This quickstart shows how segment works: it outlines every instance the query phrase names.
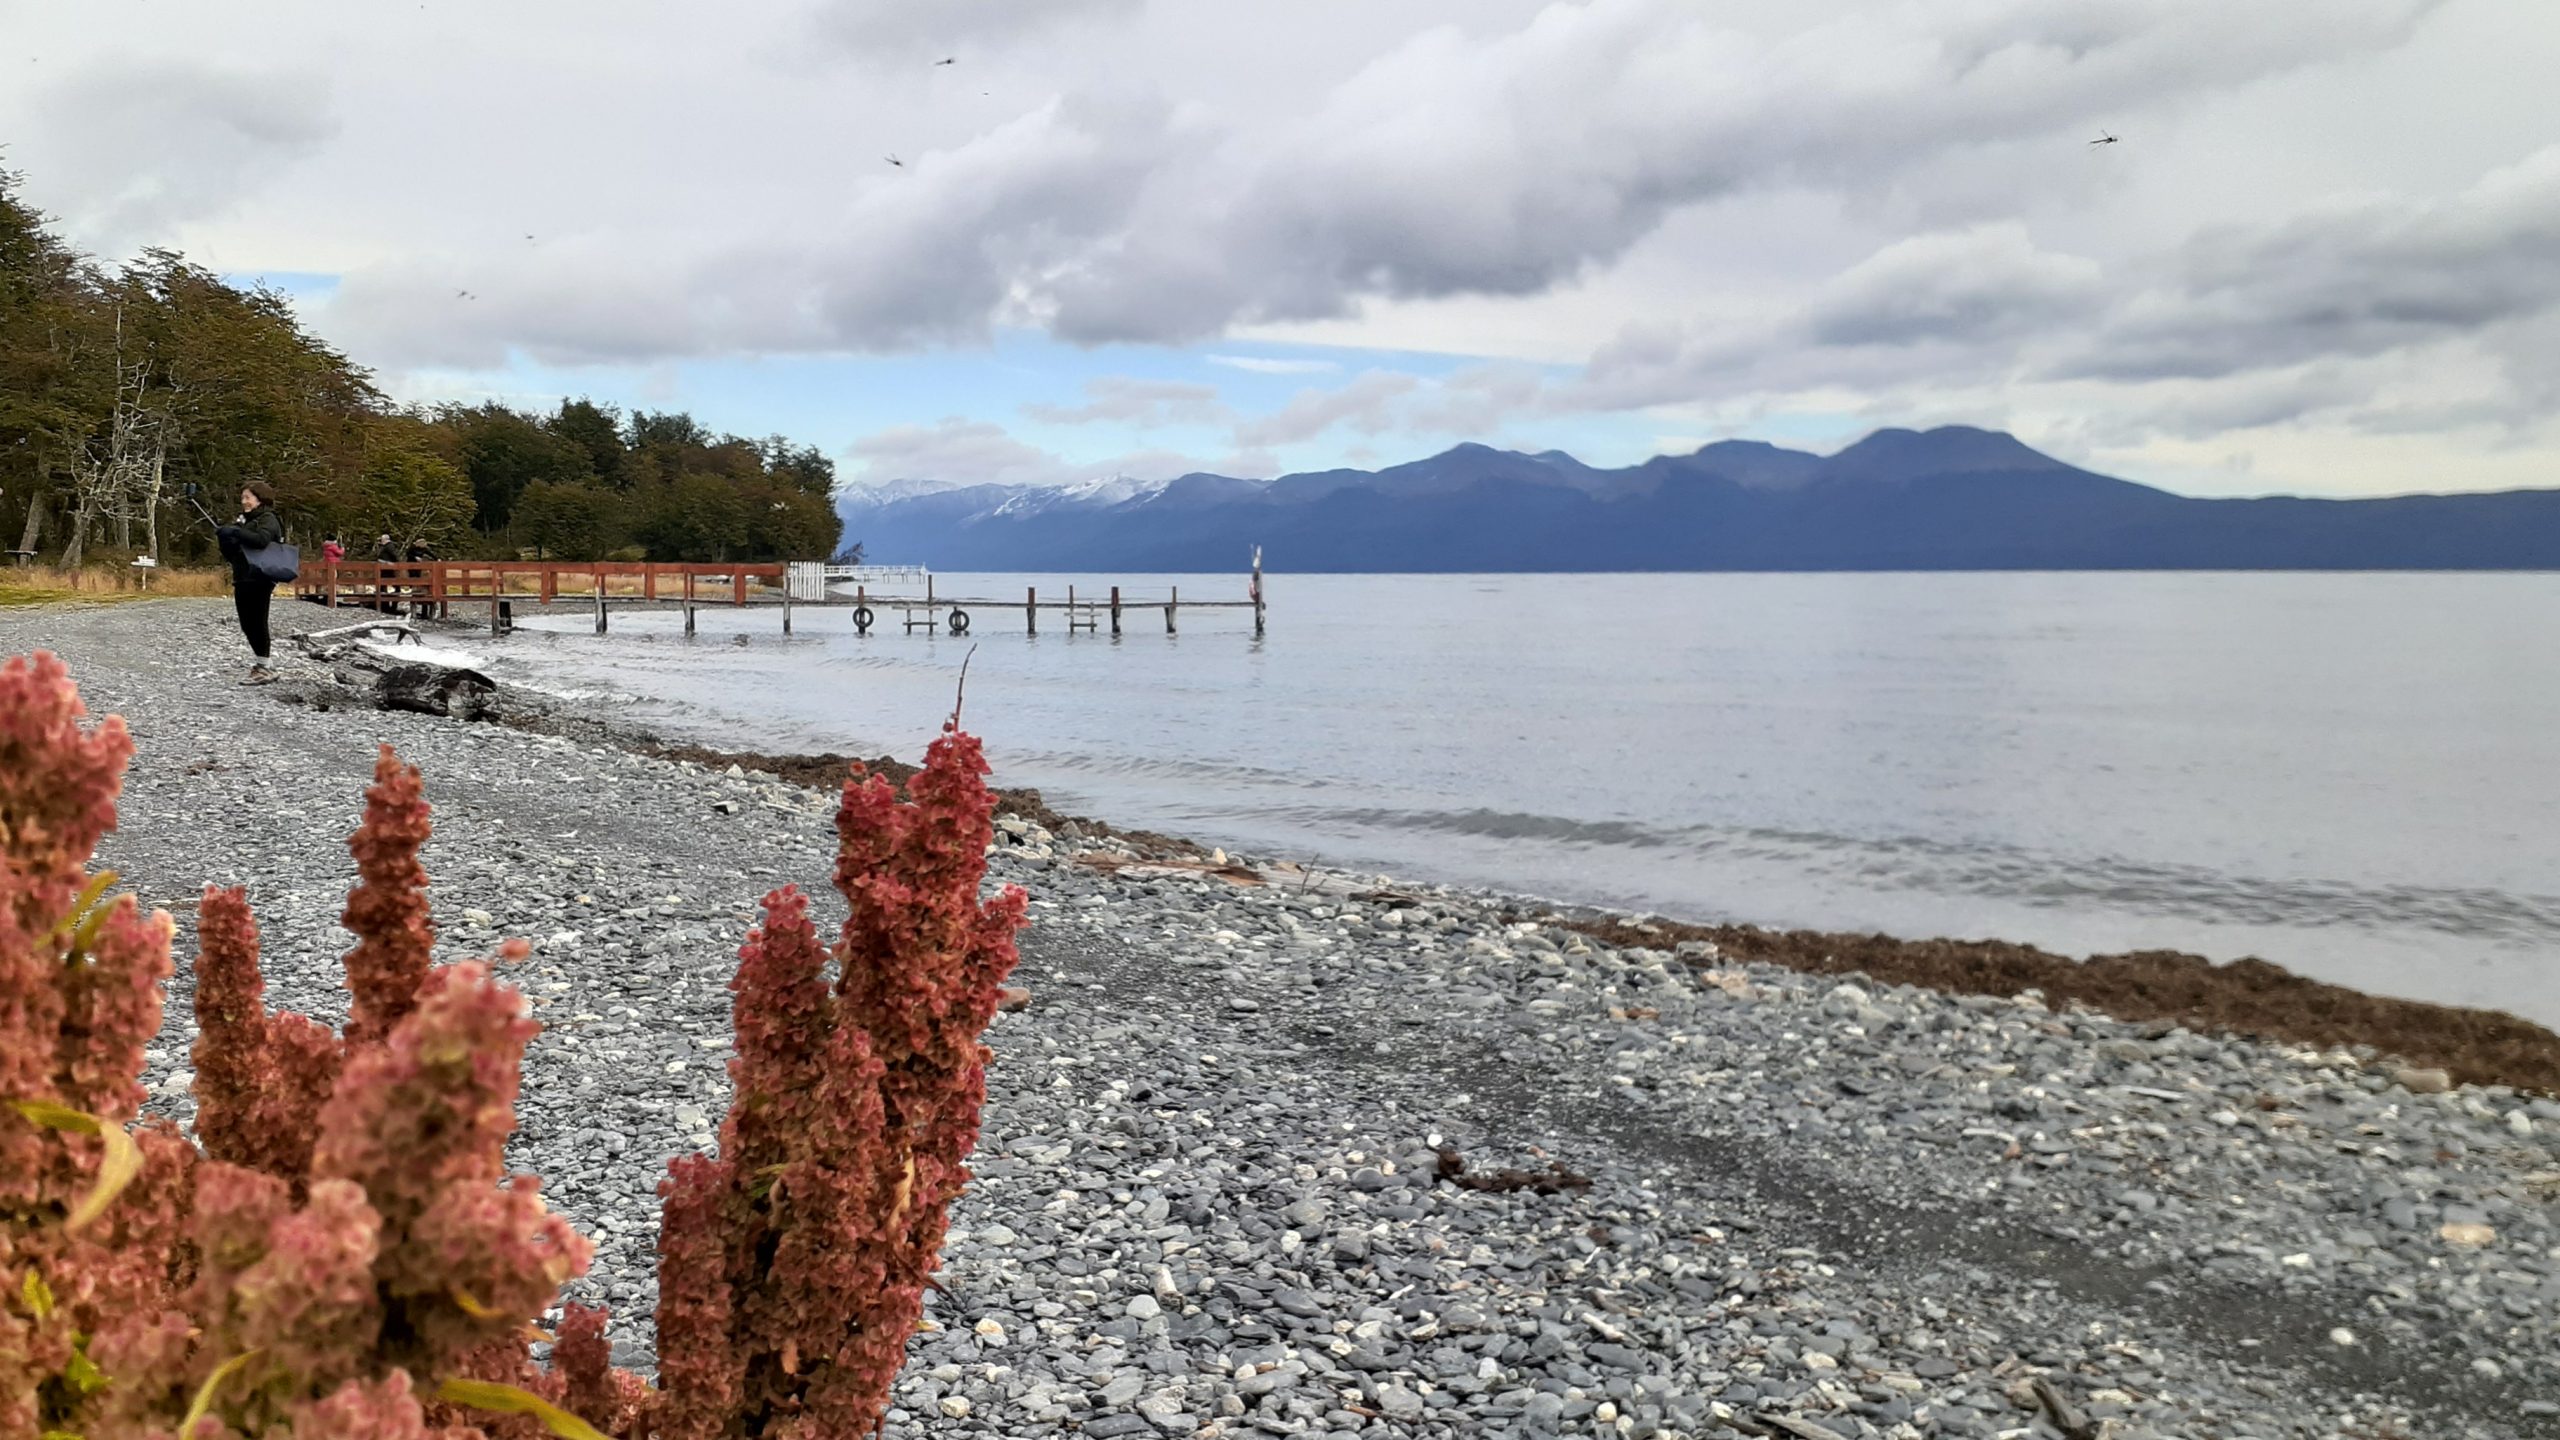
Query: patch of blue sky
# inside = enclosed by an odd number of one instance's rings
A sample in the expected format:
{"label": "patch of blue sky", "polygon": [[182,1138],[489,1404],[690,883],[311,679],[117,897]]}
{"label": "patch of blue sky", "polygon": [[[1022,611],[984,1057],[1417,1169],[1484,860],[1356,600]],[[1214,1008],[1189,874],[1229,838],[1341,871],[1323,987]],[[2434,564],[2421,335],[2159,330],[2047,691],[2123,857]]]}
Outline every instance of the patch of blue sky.
{"label": "patch of blue sky", "polygon": [[305,302],[326,299],[338,289],[341,277],[335,273],[288,271],[258,271],[223,274],[220,278],[228,284],[242,288],[264,288],[276,291],[297,302]]}
{"label": "patch of blue sky", "polygon": [[[1171,453],[1214,464],[1243,452],[1263,456],[1266,473],[1350,466],[1376,468],[1422,457],[1464,440],[1527,450],[1562,449],[1595,466],[1626,465],[1732,433],[1641,412],[1531,412],[1492,416],[1475,432],[1409,428],[1402,418],[1427,406],[1434,387],[1485,362],[1447,353],[1231,341],[1186,346],[1073,346],[1030,330],[1009,330],[984,345],[894,355],[773,354],[620,365],[554,366],[519,355],[495,370],[421,370],[387,378],[399,399],[429,402],[492,400],[546,412],[564,397],[584,397],[625,410],[686,410],[711,429],[753,436],[781,434],[842,456],[858,439],[900,427],[932,428],[949,421],[989,424],[1073,464],[1103,464],[1122,457]],[[1306,391],[1335,391],[1375,371],[1410,376],[1422,385],[1385,409],[1398,423],[1372,434],[1347,424],[1276,446],[1246,443],[1236,425],[1279,412]],[[1064,419],[1096,398],[1094,385],[1115,378],[1206,387],[1231,418],[1176,411],[1143,424],[1120,418]],[[1774,416],[1751,433],[1783,444],[1833,440],[1849,423],[1845,416]],[[1559,367],[1544,372],[1552,384],[1570,376]]]}

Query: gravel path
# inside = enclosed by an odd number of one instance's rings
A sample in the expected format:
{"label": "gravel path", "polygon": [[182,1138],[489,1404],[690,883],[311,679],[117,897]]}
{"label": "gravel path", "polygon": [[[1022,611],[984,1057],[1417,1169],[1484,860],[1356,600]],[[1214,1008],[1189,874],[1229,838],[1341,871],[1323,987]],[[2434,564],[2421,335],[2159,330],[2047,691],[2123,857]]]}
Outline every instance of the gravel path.
{"label": "gravel path", "polygon": [[[1079,862],[1093,847],[1010,819],[990,868],[1034,897],[1021,972],[1034,1005],[999,1018],[978,1180],[956,1214],[945,1282],[900,1388],[892,1435],[2060,1435],[2039,1379],[2081,1436],[2560,1436],[2560,1104],[2495,1089],[2450,1088],[2370,1056],[2301,1052],[2046,1009],[2037,997],[1963,999],[1589,941],[1510,900],[1303,871],[1254,888],[1186,870]],[[249,883],[265,930],[273,999],[336,1021],[346,849],[377,740],[423,766],[439,823],[426,857],[453,956],[526,935],[535,955],[517,974],[547,1027],[532,1049],[518,1160],[600,1248],[585,1291],[614,1305],[626,1359],[644,1362],[657,1180],[665,1157],[706,1143],[725,1101],[726,981],[758,895],[785,880],[821,886],[831,845],[823,795],[488,724],[295,708],[238,678],[225,605],[171,602],[0,613],[0,653],[51,647],[69,660],[93,711],[125,713],[140,746],[108,860],[181,919],[181,969],[154,1071],[162,1107],[185,1116],[189,923],[199,882]],[[1589,1187],[1509,1194],[1435,1179],[1447,1151],[1468,1171],[1572,1172]]]}

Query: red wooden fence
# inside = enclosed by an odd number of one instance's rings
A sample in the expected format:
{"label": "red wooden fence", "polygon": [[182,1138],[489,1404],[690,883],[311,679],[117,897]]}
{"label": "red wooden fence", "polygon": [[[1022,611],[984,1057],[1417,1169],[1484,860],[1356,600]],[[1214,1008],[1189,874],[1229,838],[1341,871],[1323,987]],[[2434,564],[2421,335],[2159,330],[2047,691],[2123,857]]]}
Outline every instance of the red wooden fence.
{"label": "red wooden fence", "polygon": [[529,600],[548,604],[564,593],[587,596],[603,590],[609,598],[747,603],[751,581],[780,588],[785,574],[784,564],[609,562],[423,561],[415,562],[304,563],[295,582],[296,595],[330,605],[374,606],[386,602],[441,605],[452,601]]}

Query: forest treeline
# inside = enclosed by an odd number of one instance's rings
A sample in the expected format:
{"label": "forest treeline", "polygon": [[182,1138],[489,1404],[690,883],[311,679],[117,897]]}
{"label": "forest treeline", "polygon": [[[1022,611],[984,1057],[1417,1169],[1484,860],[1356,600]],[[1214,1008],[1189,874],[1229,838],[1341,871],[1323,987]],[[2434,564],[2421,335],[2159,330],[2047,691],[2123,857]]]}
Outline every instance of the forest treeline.
{"label": "forest treeline", "polygon": [[842,525],[831,504],[834,464],[815,446],[714,434],[685,413],[631,413],[574,398],[543,415],[496,404],[396,407],[364,368],[304,328],[284,295],[231,283],[169,250],[152,250],[121,266],[105,266],[67,245],[22,197],[18,176],[0,170],[0,540],[71,567],[144,555],[179,564],[210,558],[213,541],[187,500],[191,486],[218,519],[232,516],[242,486],[260,480],[275,488],[293,539],[313,553],[328,535],[343,536],[352,558],[370,558],[378,535],[440,555],[717,561],[825,558],[836,551]]}

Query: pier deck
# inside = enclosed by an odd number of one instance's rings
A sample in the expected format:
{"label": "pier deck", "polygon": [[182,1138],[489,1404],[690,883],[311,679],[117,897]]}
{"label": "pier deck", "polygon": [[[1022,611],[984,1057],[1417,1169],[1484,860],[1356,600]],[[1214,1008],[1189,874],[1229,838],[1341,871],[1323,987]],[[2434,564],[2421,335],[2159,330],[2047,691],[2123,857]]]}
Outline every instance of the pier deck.
{"label": "pier deck", "polygon": [[1160,597],[1128,594],[1117,584],[1042,598],[1036,585],[1026,587],[1022,598],[937,595],[935,576],[918,566],[898,578],[921,578],[922,591],[874,592],[868,583],[830,584],[818,565],[625,562],[548,562],[454,561],[308,563],[292,585],[297,597],[326,606],[449,616],[458,608],[469,615],[485,605],[492,634],[511,627],[515,603],[551,606],[584,600],[591,606],[596,633],[607,633],[614,610],[681,608],[687,634],[693,633],[699,607],[776,608],[783,633],[791,633],[795,607],[848,609],[856,634],[868,636],[886,611],[896,611],[903,632],[970,634],[981,613],[1019,613],[1026,634],[1037,634],[1045,611],[1069,631],[1123,633],[1127,617],[1160,611],[1167,634],[1175,633],[1183,610],[1247,610],[1256,636],[1264,634],[1267,614],[1258,547],[1242,600],[1183,600],[1175,586]]}

